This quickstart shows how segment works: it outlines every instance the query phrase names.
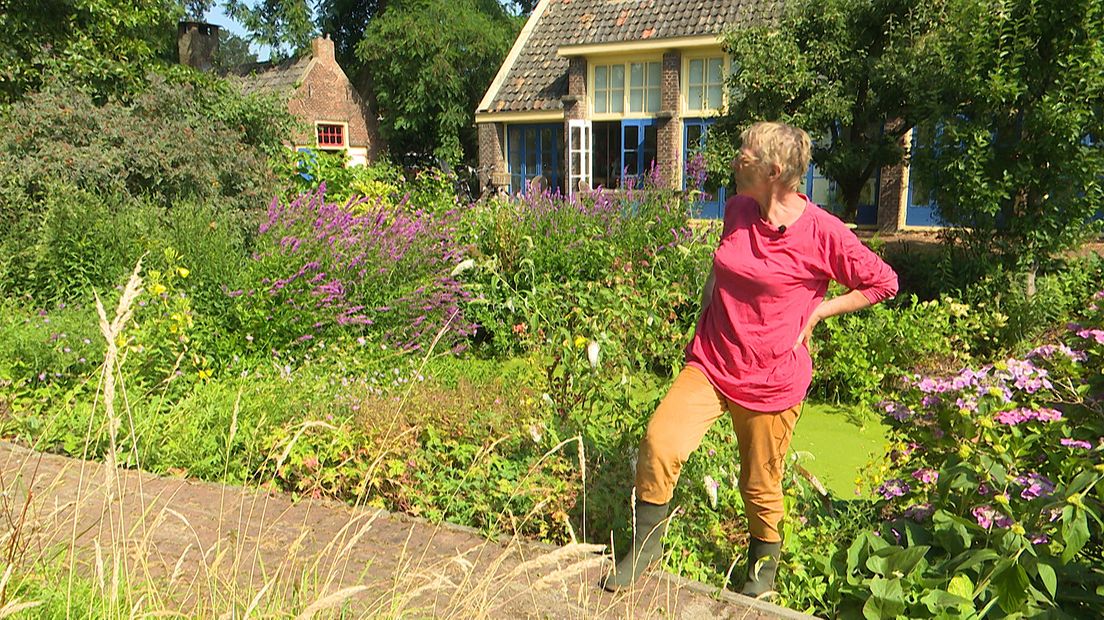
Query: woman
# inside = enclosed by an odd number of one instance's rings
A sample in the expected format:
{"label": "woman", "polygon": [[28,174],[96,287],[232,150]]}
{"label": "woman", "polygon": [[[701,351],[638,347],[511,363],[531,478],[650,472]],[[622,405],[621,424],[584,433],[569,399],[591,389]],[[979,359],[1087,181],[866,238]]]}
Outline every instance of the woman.
{"label": "woman", "polygon": [[[633,545],[601,584],[610,591],[630,586],[662,553],[661,533],[681,467],[700,442],[708,429],[722,414],[730,414],[739,444],[740,469],[739,486],[744,501],[749,530],[748,571],[742,594],[759,597],[772,593],[781,547],[780,524],[783,514],[782,475],[785,455],[813,374],[808,342],[815,326],[824,319],[870,306],[897,294],[897,278],[892,269],[859,241],[845,224],[796,191],[810,163],[811,141],[806,131],[783,124],[761,122],[741,133],[742,146],[733,166],[738,193],[726,203],[723,231],[703,293],[702,312],[693,338],[686,351],[686,364],[652,417],[640,445],[636,472]],[[850,292],[830,299],[824,298],[831,279],[845,285]]]}

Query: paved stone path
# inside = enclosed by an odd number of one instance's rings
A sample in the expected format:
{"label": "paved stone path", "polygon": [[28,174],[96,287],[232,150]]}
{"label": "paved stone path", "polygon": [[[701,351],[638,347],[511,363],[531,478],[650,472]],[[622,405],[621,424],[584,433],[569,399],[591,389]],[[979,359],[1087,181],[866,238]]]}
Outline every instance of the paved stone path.
{"label": "paved stone path", "polygon": [[[326,501],[300,500],[262,491],[122,470],[111,473],[101,464],[31,451],[10,443],[0,442],[0,477],[6,512],[0,531],[11,530],[13,522],[23,522],[20,537],[39,549],[76,548],[82,571],[96,579],[116,558],[132,576],[170,582],[157,591],[169,593],[163,604],[188,614],[218,617],[220,606],[255,598],[269,608],[301,608],[330,596],[347,597],[345,618],[594,618],[765,619],[810,617],[664,574],[650,576],[634,591],[613,596],[594,586],[610,561],[585,544],[558,548],[519,540],[492,542],[463,527],[433,524],[402,515]],[[23,505],[29,506],[24,518],[16,518]]]}

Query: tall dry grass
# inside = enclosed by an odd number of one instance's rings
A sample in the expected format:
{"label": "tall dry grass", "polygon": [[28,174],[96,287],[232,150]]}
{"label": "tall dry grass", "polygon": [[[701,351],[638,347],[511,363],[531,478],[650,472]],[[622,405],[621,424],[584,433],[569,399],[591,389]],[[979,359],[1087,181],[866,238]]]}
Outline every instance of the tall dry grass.
{"label": "tall dry grass", "polygon": [[[446,525],[416,524],[398,551],[398,568],[386,571],[369,563],[358,569],[353,559],[380,520],[393,518],[363,505],[368,496],[363,492],[344,524],[323,544],[311,543],[313,515],[309,510],[298,524],[286,523],[266,493],[252,493],[234,509],[240,490],[221,485],[212,528],[193,522],[197,512],[187,510],[186,498],[147,493],[145,477],[125,469],[117,457],[124,446],[130,456],[140,453],[122,370],[126,362],[127,328],[143,282],[139,261],[126,284],[111,319],[97,295],[96,304],[101,334],[107,345],[91,417],[84,439],[86,457],[93,443],[107,441],[108,451],[102,465],[76,460],[76,471],[62,470],[47,480],[40,475],[43,456],[34,444],[29,451],[12,450],[12,460],[0,467],[0,516],[5,526],[0,538],[2,573],[0,580],[0,618],[24,614],[42,614],[28,617],[100,618],[173,617],[230,619],[267,618],[506,618],[525,608],[556,617],[633,617],[640,601],[617,599],[598,593],[593,576],[609,562],[601,546],[576,541],[553,551],[537,549],[515,534],[498,543],[469,538],[470,545],[442,559],[426,541],[448,530]],[[274,530],[300,532],[279,557],[265,552],[265,533]],[[269,456],[281,464],[305,429],[330,426],[323,420],[304,420],[282,454]],[[579,466],[585,488],[585,464],[581,436],[552,447],[531,471],[573,441],[578,443]],[[675,587],[666,587],[646,607],[672,609],[678,594]],[[226,432],[230,446],[239,426],[240,391]],[[164,548],[164,532],[182,532],[178,554]],[[525,515],[499,514],[499,524],[525,522],[540,505]],[[362,489],[389,455],[383,452],[374,461]],[[129,425],[128,446],[118,445],[122,424]],[[435,349],[440,333],[421,361],[423,369]],[[408,389],[394,414],[397,421],[410,394]],[[483,450],[465,476],[494,449]],[[387,434],[399,435],[394,423]]]}

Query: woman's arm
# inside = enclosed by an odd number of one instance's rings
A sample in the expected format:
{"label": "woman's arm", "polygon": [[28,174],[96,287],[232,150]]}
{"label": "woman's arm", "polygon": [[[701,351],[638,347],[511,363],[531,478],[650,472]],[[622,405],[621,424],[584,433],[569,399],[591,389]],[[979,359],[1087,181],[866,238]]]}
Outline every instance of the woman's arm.
{"label": "woman's arm", "polygon": [[820,321],[831,317],[856,311],[873,305],[867,295],[859,290],[851,290],[846,294],[823,300],[819,306],[812,313],[807,324],[800,334],[794,348],[807,344],[811,338],[813,330]]}

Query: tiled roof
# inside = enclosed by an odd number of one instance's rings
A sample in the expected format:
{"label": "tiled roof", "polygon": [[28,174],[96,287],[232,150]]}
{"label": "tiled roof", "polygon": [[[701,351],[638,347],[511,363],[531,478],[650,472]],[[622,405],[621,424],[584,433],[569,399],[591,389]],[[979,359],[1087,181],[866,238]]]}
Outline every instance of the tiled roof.
{"label": "tiled roof", "polygon": [[780,18],[786,0],[544,0],[547,4],[486,111],[540,111],[562,109],[560,98],[566,94],[568,60],[556,54],[561,45],[597,44],[718,34],[730,27],[775,21]]}
{"label": "tiled roof", "polygon": [[227,73],[236,77],[241,81],[243,91],[247,93],[263,92],[276,94],[289,97],[304,79],[312,58],[309,54],[297,59],[290,59],[277,63],[267,62],[253,63],[236,67]]}

